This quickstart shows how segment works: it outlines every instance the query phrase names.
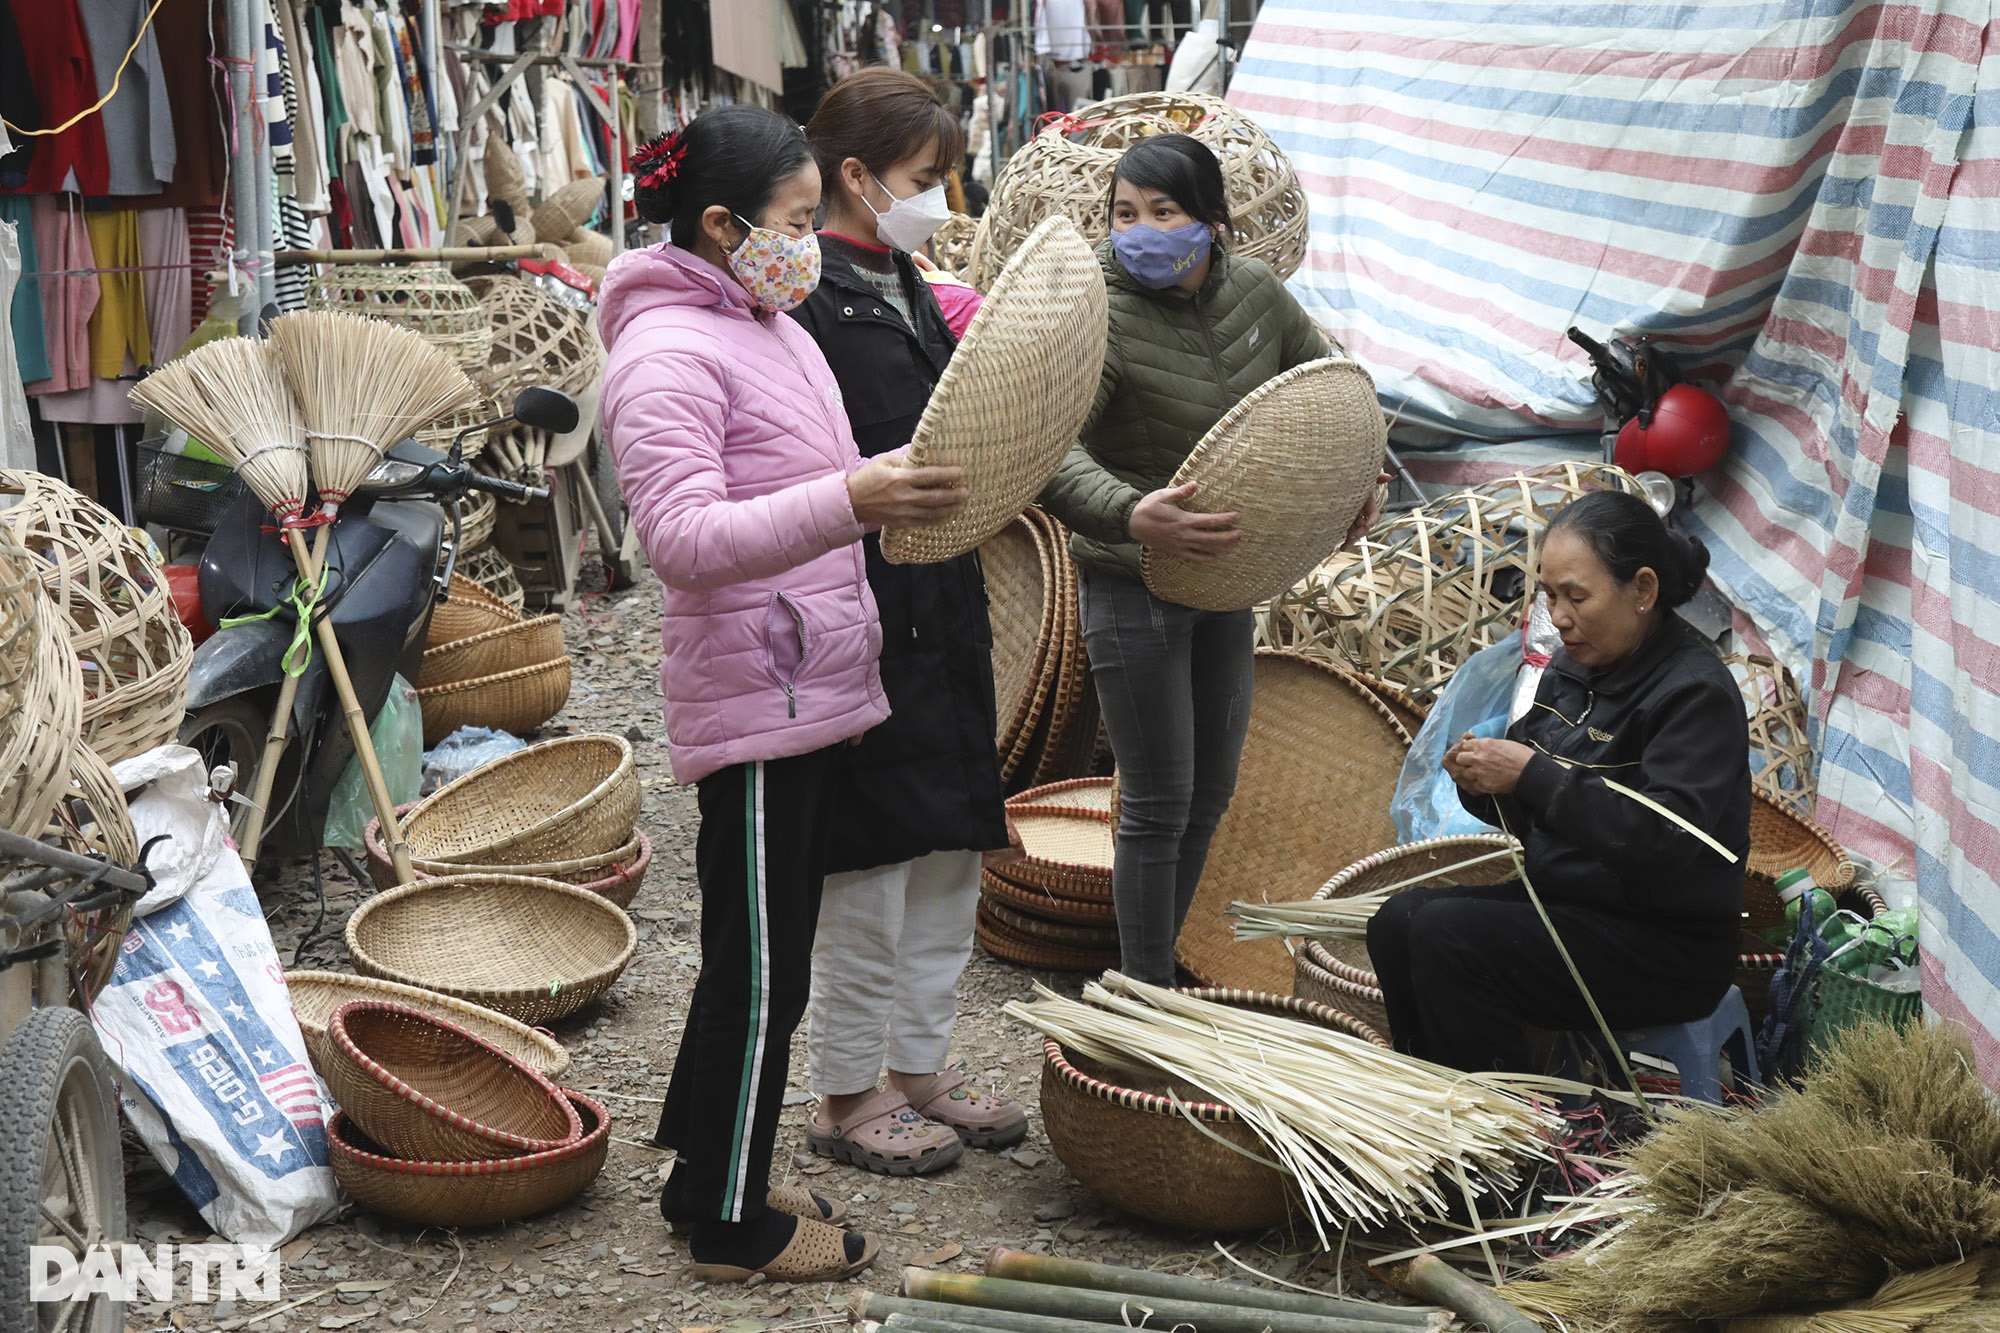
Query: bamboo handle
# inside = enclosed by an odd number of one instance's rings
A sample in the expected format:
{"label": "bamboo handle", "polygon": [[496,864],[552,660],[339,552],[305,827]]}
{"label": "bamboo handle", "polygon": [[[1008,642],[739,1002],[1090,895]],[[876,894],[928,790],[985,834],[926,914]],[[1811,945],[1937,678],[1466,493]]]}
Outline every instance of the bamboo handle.
{"label": "bamboo handle", "polygon": [[249,795],[251,806],[243,836],[238,849],[246,874],[254,874],[277,770],[288,742],[290,719],[299,686],[299,677],[284,672],[265,746]]}
{"label": "bamboo handle", "polygon": [[1482,1326],[1490,1333],[1544,1333],[1542,1324],[1489,1289],[1466,1277],[1433,1255],[1426,1254],[1389,1273],[1388,1278],[1399,1290],[1450,1309],[1471,1323]]}
{"label": "bamboo handle", "polygon": [[[382,840],[394,866],[399,884],[413,883],[416,875],[372,741],[365,714],[359,703],[330,617],[318,619],[314,629],[340,700],[354,750],[379,821]],[[307,578],[317,583],[320,565],[307,550],[302,535],[295,529],[288,532],[295,559]],[[314,551],[323,554],[327,531],[323,527],[315,540]]]}

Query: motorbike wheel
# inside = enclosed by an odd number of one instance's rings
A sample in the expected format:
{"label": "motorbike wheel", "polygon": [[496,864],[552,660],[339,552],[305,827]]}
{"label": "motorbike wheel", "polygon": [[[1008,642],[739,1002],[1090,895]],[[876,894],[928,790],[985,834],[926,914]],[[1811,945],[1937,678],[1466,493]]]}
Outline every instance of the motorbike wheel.
{"label": "motorbike wheel", "polygon": [[590,478],[607,519],[613,529],[613,548],[599,553],[609,573],[609,590],[616,591],[630,588],[635,582],[635,572],[630,561],[616,560],[616,543],[622,543],[629,518],[617,480],[614,461],[609,446],[600,432],[592,435],[589,447],[589,466]]}
{"label": "motorbike wheel", "polygon": [[0,1066],[0,1210],[0,1270],[16,1276],[0,1287],[0,1333],[36,1333],[55,1329],[94,1333],[123,1333],[124,1305],[101,1294],[80,1295],[66,1302],[35,1302],[28,1293],[32,1246],[62,1247],[80,1262],[89,1247],[124,1242],[126,1210],[116,1103],[110,1071],[86,1017],[71,1008],[33,1010],[7,1041]]}
{"label": "motorbike wheel", "polygon": [[[179,742],[201,753],[205,770],[232,763],[237,771],[237,790],[248,795],[254,788],[271,722],[269,706],[261,707],[250,698],[238,697],[221,700],[185,717],[179,732]],[[230,832],[232,840],[240,842],[251,808],[245,803],[230,804]],[[266,829],[274,828],[281,794],[274,790],[272,797],[273,810],[266,818]]]}

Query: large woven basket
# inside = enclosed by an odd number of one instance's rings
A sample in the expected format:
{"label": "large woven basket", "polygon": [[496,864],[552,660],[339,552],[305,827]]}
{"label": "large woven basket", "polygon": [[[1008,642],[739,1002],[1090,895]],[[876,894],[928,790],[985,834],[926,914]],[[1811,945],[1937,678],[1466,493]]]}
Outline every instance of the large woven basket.
{"label": "large woven basket", "polygon": [[1050,922],[1095,925],[1101,927],[1115,925],[1116,911],[1113,902],[1064,898],[1045,891],[1022,886],[990,870],[982,871],[982,898],[991,906],[1000,906]]}
{"label": "large woven basket", "polygon": [[404,822],[404,835],[413,857],[470,867],[572,860],[612,853],[629,843],[640,809],[642,793],[630,742],[620,735],[592,734],[549,741],[508,754],[459,778],[418,803]]}
{"label": "large woven basket", "polygon": [[442,264],[413,264],[404,266],[346,265],[332,267],[313,279],[307,291],[307,310],[337,310],[379,318],[411,330],[448,353],[468,372],[485,367],[493,346],[493,329],[472,291]]}
{"label": "large woven basket", "polygon": [[[1510,858],[1469,865],[1463,863],[1516,847],[1514,840],[1501,834],[1439,837],[1380,850],[1341,870],[1312,896],[1319,901],[1343,898],[1400,885],[1398,890],[1501,884],[1516,877],[1515,862]],[[1303,940],[1297,955],[1294,994],[1346,1010],[1386,1036],[1393,1037],[1379,984],[1364,940]]]}
{"label": "large woven basket", "polygon": [[1164,600],[1204,610],[1231,611],[1252,607],[1291,588],[1337,549],[1374,490],[1386,446],[1386,428],[1371,376],[1354,361],[1327,359],[1292,367],[1248,394],[1212,428],[1176,472],[1171,485],[1199,484],[1199,491],[1186,506],[1195,513],[1238,513],[1241,539],[1233,549],[1204,564],[1178,558],[1149,547],[1143,551],[1144,577],[1153,593]]}
{"label": "large woven basket", "polygon": [[998,726],[995,742],[1004,761],[1008,759],[1045,705],[1051,681],[1043,666],[1056,645],[1058,599],[1052,593],[1055,577],[1055,558],[1046,529],[1025,513],[1018,516],[980,546],[993,641],[990,653],[994,673]]}
{"label": "large woven basket", "polygon": [[330,1094],[362,1131],[395,1155],[416,1160],[475,1161],[550,1151],[574,1141],[582,1133],[575,1111],[547,1079],[505,1051],[446,1018],[386,1000],[352,1000],[333,1011],[322,1046],[323,1074]]}
{"label": "large woven basket", "polygon": [[1056,576],[1049,590],[1056,601],[1055,615],[1059,629],[1043,667],[1047,684],[1045,709],[1026,739],[1026,746],[1002,768],[1010,787],[1028,787],[1088,774],[1101,724],[1101,713],[1091,680],[1080,611],[1078,570],[1069,550],[1069,532],[1057,520],[1035,507],[1027,515],[1047,528]]}
{"label": "large woven basket", "polygon": [[419,690],[494,676],[526,667],[540,666],[566,656],[561,615],[547,615],[496,628],[425,650],[417,682]]}
{"label": "large woven basket", "polygon": [[1107,815],[1115,813],[1117,784],[1115,777],[1090,776],[1054,782],[1030,789],[1010,798],[1007,803],[1009,813],[1063,811],[1081,812],[1092,815]]}
{"label": "large woven basket", "polygon": [[[1055,946],[1111,954],[1120,951],[1120,938],[1114,919],[1108,918],[1093,920],[1057,920],[1034,910],[1014,905],[1005,895],[983,891],[979,906],[992,924],[1020,937],[1037,940]],[[981,887],[990,891],[990,882]]]}
{"label": "large woven basket", "polygon": [[1049,938],[1040,933],[1021,930],[998,919],[988,904],[982,901],[976,913],[976,938],[980,946],[995,957],[1014,965],[1039,971],[1095,974],[1117,967],[1121,960],[1119,950],[1110,944],[1085,947]]}
{"label": "large woven basket", "polygon": [[967,263],[969,280],[984,289],[1035,227],[1052,214],[1069,217],[1093,243],[1109,234],[1108,204],[1113,173],[1124,150],[1139,139],[1162,133],[1188,133],[1215,152],[1222,166],[1234,252],[1266,261],[1280,278],[1288,278],[1302,263],[1308,242],[1307,198],[1288,159],[1256,121],[1220,99],[1192,92],[1130,94],[1097,103],[1081,114],[1050,124],[1009,158],[996,181]]}
{"label": "large woven basket", "polygon": [[82,673],[82,738],[109,764],[133,757],[175,737],[182,719],[193,649],[191,638],[175,612],[157,551],[143,533],[135,532],[89,498],[52,477],[30,471],[0,470],[0,505],[17,496],[19,502],[0,510],[0,522],[40,563],[40,579]]}
{"label": "large woven basket", "polygon": [[560,1078],[570,1065],[570,1054],[555,1038],[498,1012],[435,991],[372,978],[321,971],[286,972],[285,983],[311,1059],[324,1078],[325,1064],[322,1047],[333,1010],[351,1001],[369,999],[385,1000],[445,1019],[495,1045],[549,1080]]}
{"label": "large woven basket", "polygon": [[[480,872],[556,880],[585,888],[625,908],[635,898],[653,861],[653,843],[643,831],[635,829],[629,842],[610,853],[564,861],[479,867]],[[385,890],[398,886],[395,868],[380,840],[379,820],[371,819],[364,828],[363,838],[368,872],[377,889]],[[463,872],[467,867],[453,863],[413,858],[412,867],[418,879],[443,877]]]}
{"label": "large woven basket", "polygon": [[561,711],[569,696],[572,680],[570,659],[566,656],[484,677],[480,677],[417,690],[423,717],[425,747],[431,748],[462,726],[485,726],[519,735],[533,731]]}
{"label": "large woven basket", "polygon": [[1839,897],[1854,880],[1853,862],[1825,828],[1791,810],[1761,790],[1753,790],[1750,826],[1750,849],[1746,864],[1745,925],[1753,932],[1784,923],[1784,910],[1776,888],[1776,879],[1793,868],[1809,869],[1816,884]]}
{"label": "large woven basket", "polygon": [[37,577],[36,558],[0,525],[0,827],[23,836],[39,836],[59,798],[69,785],[71,756],[81,743],[84,688],[81,669],[53,605]]}
{"label": "large woven basket", "polygon": [[1356,546],[1337,553],[1269,604],[1259,618],[1259,643],[1264,646],[1287,648],[1349,667],[1408,691],[1417,701],[1428,702],[1470,654],[1518,631],[1532,593],[1541,538],[1553,514],[1580,496],[1599,489],[1640,490],[1633,478],[1613,467],[1572,462],[1517,474],[1460,491],[1384,520]]}
{"label": "large woven basket", "polygon": [[1298,655],[1260,651],[1256,659],[1251,715],[1234,794],[1212,842],[1206,868],[1175,949],[1178,962],[1203,983],[1282,993],[1292,985],[1293,961],[1281,940],[1235,941],[1227,907],[1236,900],[1283,902],[1308,898],[1339,870],[1397,838],[1388,807],[1409,744],[1403,730],[1376,696],[1351,675]]}
{"label": "large woven basket", "polygon": [[974,549],[1023,511],[1047,483],[1072,445],[1097,389],[1105,350],[1107,298],[1100,265],[1076,229],[1066,219],[1050,218],[1037,228],[994,283],[926,404],[906,455],[910,464],[963,467],[970,498],[955,516],[934,525],[885,529],[880,536],[883,556],[892,563],[934,563]]}
{"label": "large woven basket", "polygon": [[[1261,1230],[1283,1223],[1297,1197],[1287,1175],[1264,1164],[1270,1154],[1254,1132],[1228,1105],[1210,1101],[1201,1089],[1157,1075],[1110,1069],[1080,1058],[1072,1060],[1054,1040],[1045,1040],[1041,1092],[1042,1123],[1054,1153],[1088,1191],[1129,1213],[1177,1229],[1210,1232]],[[1380,1047],[1387,1043],[1365,1023],[1333,1008],[1301,999],[1233,990],[1194,990],[1194,997],[1288,1017],[1344,1033]]]}
{"label": "large woven basket", "polygon": [[434,648],[520,622],[520,613],[464,573],[453,572],[445,599],[433,607],[427,635],[427,648]]}
{"label": "large woven basket", "polygon": [[584,1131],[575,1142],[549,1152],[495,1161],[449,1163],[400,1160],[383,1152],[342,1113],[335,1113],[327,1132],[330,1163],[341,1189],[363,1209],[420,1225],[451,1227],[484,1226],[532,1216],[563,1204],[584,1191],[603,1169],[610,1143],[611,1118],[601,1103],[567,1088],[562,1093],[573,1106]]}
{"label": "large woven basket", "polygon": [[367,900],[349,919],[345,939],[358,972],[451,995],[540,1027],[590,1005],[607,991],[628,964],[636,947],[636,929],[620,907],[587,890],[553,881],[483,874],[464,875],[417,881]]}

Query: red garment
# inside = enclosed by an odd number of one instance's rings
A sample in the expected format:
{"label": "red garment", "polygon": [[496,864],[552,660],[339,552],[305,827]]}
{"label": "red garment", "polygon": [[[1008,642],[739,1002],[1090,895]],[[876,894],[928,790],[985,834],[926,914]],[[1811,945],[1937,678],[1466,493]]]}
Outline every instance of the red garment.
{"label": "red garment", "polygon": [[[74,0],[8,0],[33,76],[34,89],[45,127],[59,125],[98,102],[97,81],[86,36]],[[64,190],[71,168],[75,169],[78,189],[85,195],[102,195],[109,191],[109,163],[101,117],[93,113],[60,134],[40,137],[20,193],[52,193]]]}
{"label": "red garment", "polygon": [[221,0],[165,0],[153,23],[175,131],[178,158],[173,181],[162,193],[144,200],[146,207],[207,207],[221,204],[227,168],[226,145],[219,107],[228,103],[222,72],[210,62],[210,30],[220,43],[224,28]]}

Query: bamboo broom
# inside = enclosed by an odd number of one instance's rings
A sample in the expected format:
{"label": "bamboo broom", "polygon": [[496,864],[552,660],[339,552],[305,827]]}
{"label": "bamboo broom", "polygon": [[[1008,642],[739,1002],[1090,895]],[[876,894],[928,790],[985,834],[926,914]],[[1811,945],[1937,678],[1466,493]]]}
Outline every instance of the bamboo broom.
{"label": "bamboo broom", "polygon": [[[304,417],[313,478],[320,491],[322,523],[327,522],[397,440],[477,399],[478,390],[449,356],[412,332],[382,321],[331,310],[285,315],[270,323],[270,340]],[[413,882],[414,870],[344,657],[329,623],[321,621],[320,638],[380,825],[381,835],[401,883]],[[328,537],[323,526],[309,554],[296,528],[289,534],[295,558],[316,584]]]}
{"label": "bamboo broom", "polygon": [[[132,399],[168,418],[231,463],[280,524],[289,527],[302,517],[309,491],[309,459],[302,413],[269,346],[251,338],[232,337],[211,342],[155,370],[132,389]],[[262,757],[249,793],[249,812],[238,851],[247,871],[254,872],[277,770],[289,739],[290,718],[300,676],[285,671]],[[317,578],[301,566],[299,578],[304,587],[317,587]],[[306,604],[299,633],[309,633],[310,602]]]}

